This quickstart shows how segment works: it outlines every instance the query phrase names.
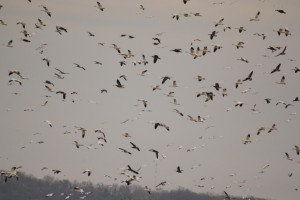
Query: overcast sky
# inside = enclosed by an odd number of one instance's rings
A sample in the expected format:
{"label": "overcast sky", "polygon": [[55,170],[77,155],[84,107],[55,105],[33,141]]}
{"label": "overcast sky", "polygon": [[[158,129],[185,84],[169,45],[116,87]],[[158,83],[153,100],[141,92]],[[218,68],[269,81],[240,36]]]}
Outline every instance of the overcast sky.
{"label": "overcast sky", "polygon": [[[300,194],[300,158],[293,149],[295,144],[300,146],[299,123],[300,104],[293,99],[300,96],[300,72],[295,73],[294,68],[299,66],[300,2],[296,0],[211,1],[189,0],[186,5],[180,0],[128,0],[124,1],[102,0],[103,12],[98,8],[95,0],[51,0],[13,1],[1,0],[0,19],[8,25],[0,25],[0,66],[0,124],[1,128],[0,153],[0,168],[4,170],[21,165],[24,172],[40,177],[51,175],[57,178],[108,184],[120,183],[129,178],[120,174],[128,164],[135,169],[141,168],[139,172],[140,180],[131,183],[149,187],[154,191],[156,185],[163,181],[168,183],[160,189],[175,189],[182,187],[198,192],[222,194],[225,189],[230,195],[253,196],[274,199],[297,199]],[[210,52],[195,58],[189,54],[190,47],[203,49],[206,45]],[[97,137],[104,136],[93,131],[97,129],[104,131],[107,143],[102,146],[97,143]],[[116,44],[123,55],[130,49],[134,56],[126,59],[113,48],[111,44]],[[239,79],[244,80],[252,70],[252,81],[245,81],[236,88],[234,83]],[[197,96],[200,92],[214,92],[213,101],[206,101],[205,95]],[[276,34],[279,28],[288,28],[290,35]],[[162,127],[154,128],[155,121],[169,126],[169,131]],[[205,118],[204,122],[192,122],[187,115],[196,119],[200,116]],[[39,29],[34,26],[39,18],[46,25]],[[144,54],[147,60],[147,65],[132,63],[141,60]],[[26,23],[25,29],[30,35],[25,38],[20,21]],[[56,25],[68,29],[60,35],[56,30]],[[19,70],[24,79],[15,74],[7,75],[12,70]],[[160,151],[158,160],[149,149]],[[93,170],[90,177],[82,173],[86,169]],[[243,48],[238,49],[233,45],[244,41]],[[214,53],[212,47],[218,43],[221,48]],[[51,14],[49,18],[41,5],[46,6]],[[169,76],[170,80],[162,84],[162,76]],[[117,78],[125,88],[115,87]],[[86,129],[86,134],[83,139],[79,127]],[[249,21],[259,12],[259,21]],[[216,30],[218,35],[211,40],[209,35]],[[154,64],[152,55],[157,55],[161,58]],[[235,107],[236,101],[243,101],[243,107]],[[264,126],[266,130],[257,135],[257,129]],[[53,175],[52,169],[60,169],[62,173]],[[206,77],[202,82],[194,78],[199,75]],[[130,142],[136,144],[141,150],[132,149]],[[153,38],[160,38],[160,44],[154,45]],[[176,48],[182,50],[181,54],[169,51]],[[278,129],[267,133],[274,123]],[[277,84],[284,75],[286,84]],[[66,100],[61,96],[57,91],[66,92]],[[222,96],[223,87],[227,89],[228,96]],[[280,71],[270,72],[281,63]],[[281,48],[272,53],[269,46]],[[218,92],[213,86],[216,82],[221,87]],[[249,133],[251,142],[243,144]],[[177,166],[184,170],[182,174],[176,172]],[[139,98],[148,101],[145,108]],[[285,55],[276,56],[286,47]],[[162,90],[151,90],[158,84]],[[77,149],[74,140],[83,145]],[[133,154],[123,153],[119,148],[127,150]],[[51,60],[48,67],[43,58]],[[173,109],[178,109],[184,116],[177,114]],[[275,9],[284,10],[287,14],[279,13]],[[174,91],[174,97],[164,95]],[[81,65],[86,70],[76,67],[74,63]],[[54,92],[47,91],[45,85],[49,86]],[[238,27],[242,27],[246,30],[239,33]],[[138,74],[147,69],[144,77]],[[6,47],[11,39],[13,47]],[[174,80],[179,87],[171,87]],[[173,98],[181,105],[173,105]],[[46,80],[50,81],[55,85],[45,84]],[[129,133],[131,137],[124,137],[123,133]],[[272,102],[266,103],[265,98],[270,98]],[[247,59],[248,63],[241,61],[241,57]],[[65,77],[60,80],[55,73]],[[294,160],[287,160],[286,153]],[[127,81],[119,77],[125,74]],[[48,126],[47,120],[51,121],[52,127]],[[171,17],[178,14],[179,20]],[[125,60],[125,67],[119,64]],[[56,68],[69,74],[62,74]],[[255,104],[257,111],[251,111]],[[223,18],[223,23],[215,26]],[[95,35],[89,37],[88,31]],[[20,41],[24,38],[31,42]],[[100,93],[103,88],[108,92]],[[41,44],[47,44],[40,50]],[[98,60],[102,65],[94,64]],[[20,80],[22,85],[13,80]],[[198,12],[201,16],[193,15]]]}

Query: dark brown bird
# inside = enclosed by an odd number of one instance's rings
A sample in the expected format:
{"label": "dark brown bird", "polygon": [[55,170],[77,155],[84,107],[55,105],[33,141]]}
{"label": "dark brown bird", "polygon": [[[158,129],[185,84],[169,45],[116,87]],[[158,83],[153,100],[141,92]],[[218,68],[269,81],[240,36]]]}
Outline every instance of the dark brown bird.
{"label": "dark brown bird", "polygon": [[62,94],[63,96],[63,100],[67,99],[66,98],[66,92],[61,91],[57,91],[56,94]]}
{"label": "dark brown bird", "polygon": [[273,69],[270,73],[272,74],[273,73],[281,71],[280,70],[281,63],[277,65],[276,68]]}
{"label": "dark brown bird", "polygon": [[132,154],[132,153],[122,148],[119,148],[121,151],[130,155]]}
{"label": "dark brown bird", "polygon": [[179,167],[181,166],[177,166],[176,172],[178,173],[182,173],[184,171]]}
{"label": "dark brown bird", "polygon": [[159,152],[157,150],[151,149],[148,151],[155,153],[157,160],[158,158],[158,156]]}
{"label": "dark brown bird", "polygon": [[157,55],[155,55],[150,57],[153,57],[154,61],[153,59],[153,62],[156,63],[158,59],[162,59]]}
{"label": "dark brown bird", "polygon": [[250,74],[242,81],[248,81],[246,80],[252,81],[253,70],[252,72],[251,70]]}
{"label": "dark brown bird", "polygon": [[133,146],[131,148],[135,149],[139,151],[140,151],[139,147],[137,147],[134,143],[130,142],[130,144]]}

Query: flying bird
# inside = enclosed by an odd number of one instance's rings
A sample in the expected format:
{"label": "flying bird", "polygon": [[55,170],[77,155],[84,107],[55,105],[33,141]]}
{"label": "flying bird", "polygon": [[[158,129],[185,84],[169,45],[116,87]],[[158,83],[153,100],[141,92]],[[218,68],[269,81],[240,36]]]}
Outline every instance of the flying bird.
{"label": "flying bird", "polygon": [[4,46],[12,48],[13,46],[12,42],[13,44],[13,40],[9,40],[7,44],[3,44]]}
{"label": "flying bird", "polygon": [[158,151],[154,149],[150,149],[149,151],[155,153],[156,159],[158,159],[159,152]]}
{"label": "flying bird", "polygon": [[127,170],[133,172],[135,174],[139,174],[138,170],[136,170],[132,169],[130,165],[127,165]]}
{"label": "flying bird", "polygon": [[56,94],[62,94],[63,98],[64,101],[66,98],[66,92],[62,91],[57,91]]}
{"label": "flying bird", "polygon": [[251,143],[252,142],[250,136],[250,135],[249,133],[246,137],[245,141],[244,139],[244,144]]}
{"label": "flying bird", "polygon": [[300,150],[299,146],[295,145],[294,146],[293,150],[295,150],[297,155],[299,155],[300,154]]}
{"label": "flying bird", "polygon": [[130,144],[133,146],[131,148],[135,149],[139,151],[140,151],[139,147],[137,147],[134,143],[130,142]]}
{"label": "flying bird", "polygon": [[103,7],[99,1],[97,1],[97,6],[94,6],[97,8],[102,11],[104,11],[105,8]]}
{"label": "flying bird", "polygon": [[280,70],[281,63],[280,63],[275,67],[277,68],[275,68],[270,72],[271,74],[277,72],[281,71]]}
{"label": "flying bird", "polygon": [[260,11],[258,11],[254,18],[251,18],[250,21],[260,21],[259,17],[260,13]]}
{"label": "flying bird", "polygon": [[223,24],[224,18],[220,19],[215,25],[215,27],[222,25],[225,25]]}
{"label": "flying bird", "polygon": [[119,88],[124,88],[124,84],[123,86],[119,80],[118,78],[116,82],[118,83],[115,85],[115,86]]}
{"label": "flying bird", "polygon": [[132,154],[132,153],[122,148],[119,148],[121,151],[130,155]]}
{"label": "flying bird", "polygon": [[286,151],[285,154],[285,158],[288,160],[293,161],[293,157],[292,159]]}
{"label": "flying bird", "polygon": [[158,126],[164,127],[168,132],[170,130],[169,126],[165,125],[167,124],[159,123],[154,123],[154,127],[156,130]]}
{"label": "flying bird", "polygon": [[251,71],[248,76],[244,79],[243,78],[243,82],[248,81],[246,80],[252,81],[252,79],[253,71]]}
{"label": "flying bird", "polygon": [[286,55],[285,51],[286,51],[287,46],[285,46],[283,50],[281,51],[283,52],[281,52],[274,57],[277,57],[282,55]]}
{"label": "flying bird", "polygon": [[85,67],[82,66],[76,63],[73,63],[76,67],[81,69],[86,70]]}
{"label": "flying bird", "polygon": [[157,55],[154,55],[150,57],[153,57],[153,62],[156,63],[158,59],[162,59]]}
{"label": "flying bird", "polygon": [[179,167],[181,166],[177,166],[176,171],[178,173],[182,173],[184,171]]}
{"label": "flying bird", "polygon": [[87,169],[83,171],[83,173],[87,173],[88,176],[90,176],[92,172],[93,171]]}
{"label": "flying bird", "polygon": [[278,11],[277,12],[282,14],[286,14],[286,11],[285,11],[281,9],[277,9],[274,11]]}

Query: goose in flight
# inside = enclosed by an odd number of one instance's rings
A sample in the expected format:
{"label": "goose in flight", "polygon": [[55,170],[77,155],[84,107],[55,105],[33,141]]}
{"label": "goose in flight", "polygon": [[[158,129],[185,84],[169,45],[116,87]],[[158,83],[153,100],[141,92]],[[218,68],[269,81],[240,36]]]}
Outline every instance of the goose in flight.
{"label": "goose in flight", "polygon": [[85,67],[82,66],[76,63],[73,63],[76,67],[81,69],[86,70]]}
{"label": "goose in flight", "polygon": [[295,69],[292,69],[295,73],[300,72],[300,68],[296,66],[296,67],[293,68]]}
{"label": "goose in flight", "polygon": [[237,49],[242,48],[244,48],[244,42],[239,42],[236,44],[231,44],[235,46],[236,46]]}
{"label": "goose in flight", "polygon": [[7,25],[7,23],[6,23],[2,20],[0,18],[0,24],[3,25]]}
{"label": "goose in flight", "polygon": [[223,24],[224,18],[220,19],[215,25],[215,27],[222,25],[225,25]]}
{"label": "goose in flight", "polygon": [[160,123],[154,123],[154,127],[156,130],[158,126],[164,127],[167,131],[170,131],[169,125],[168,127],[166,124]]}
{"label": "goose in flight", "polygon": [[162,59],[157,55],[154,55],[150,57],[153,57],[153,62],[156,63],[158,59]]}
{"label": "goose in flight", "polygon": [[245,103],[241,101],[235,101],[235,105],[233,106],[237,107],[240,106],[238,107],[242,107]]}
{"label": "goose in flight", "polygon": [[52,170],[54,174],[58,174],[62,172],[63,171],[56,169],[54,169]]}
{"label": "goose in flight", "polygon": [[84,146],[85,145],[78,143],[80,142],[74,141],[75,146],[78,148],[80,148],[80,146]]}
{"label": "goose in flight", "polygon": [[81,131],[82,138],[84,138],[87,130],[85,128],[81,127],[77,127],[77,130]]}
{"label": "goose in flight", "polygon": [[82,194],[84,193],[84,190],[81,188],[77,186],[73,187],[73,190]]}
{"label": "goose in flight", "polygon": [[180,15],[178,14],[172,14],[172,18],[178,20],[179,20]]}
{"label": "goose in flight", "polygon": [[226,191],[224,191],[225,197],[225,199],[231,200],[232,199]]}
{"label": "goose in flight", "polygon": [[142,101],[145,108],[147,107],[147,105],[148,101],[143,99],[138,99],[138,101]]}
{"label": "goose in flight", "polygon": [[16,23],[18,24],[16,25],[21,25],[24,30],[26,27],[26,23],[21,21],[20,21]]}
{"label": "goose in flight", "polygon": [[252,142],[250,136],[250,135],[249,133],[246,137],[245,141],[244,139],[244,144],[251,143]]}
{"label": "goose in flight", "polygon": [[20,71],[16,70],[10,70],[8,74],[10,76],[14,74],[18,75],[20,78],[21,79],[29,79],[22,76]]}
{"label": "goose in flight", "polygon": [[50,193],[48,194],[45,195],[46,198],[54,196],[54,193]]}
{"label": "goose in flight", "polygon": [[[207,46],[204,46],[203,50],[200,50],[202,51],[202,55],[203,57],[206,53],[210,53],[210,49],[209,51]],[[199,52],[198,48],[196,52],[198,55],[199,53],[197,52]]]}
{"label": "goose in flight", "polygon": [[251,81],[252,81],[252,79],[253,71],[251,71],[248,76],[244,79],[243,78],[243,82],[248,81],[246,80]]}
{"label": "goose in flight", "polygon": [[261,132],[266,130],[265,127],[260,127],[261,128],[258,128],[257,134],[258,136]]}
{"label": "goose in flight", "polygon": [[198,120],[194,118],[190,115],[187,115],[188,119],[189,120],[194,122],[198,122]]}
{"label": "goose in flight", "polygon": [[247,30],[243,28],[245,27],[240,26],[242,27],[236,28],[239,32],[239,33],[243,33],[241,32],[245,31]]}
{"label": "goose in flight", "polygon": [[286,11],[285,11],[281,9],[276,9],[275,11],[282,14],[286,14]]}
{"label": "goose in flight", "polygon": [[197,76],[193,79],[197,79],[200,83],[202,80],[205,80],[205,77],[204,77],[200,75]]}
{"label": "goose in flight", "polygon": [[47,80],[45,80],[44,83],[47,84],[52,85],[54,88],[54,85],[51,81]]}
{"label": "goose in flight", "polygon": [[104,11],[105,8],[103,7],[99,1],[97,1],[97,6],[94,6],[97,8],[102,11]]}
{"label": "goose in flight", "polygon": [[210,34],[207,35],[209,35],[211,40],[215,37],[217,37],[217,35],[218,31],[214,31]]}
{"label": "goose in flight", "polygon": [[122,148],[119,148],[121,151],[130,155],[132,154],[132,153]]}
{"label": "goose in flight", "polygon": [[163,181],[161,182],[157,185],[154,187],[165,186],[167,182],[167,181]]}
{"label": "goose in flight", "polygon": [[288,160],[293,161],[293,157],[292,159],[286,151],[285,154],[285,158]]}
{"label": "goose in flight", "polygon": [[182,51],[182,49],[178,48],[174,48],[176,49],[169,50],[174,52],[177,53],[181,53]]}
{"label": "goose in flight", "polygon": [[228,96],[227,89],[225,88],[224,87],[221,94],[223,97]]}
{"label": "goose in flight", "polygon": [[46,13],[49,17],[51,17],[51,13],[47,7],[43,5],[39,5],[44,9],[42,11]]}
{"label": "goose in flight", "polygon": [[138,75],[143,76],[147,75],[145,74],[150,74],[146,72],[149,70],[144,70],[140,73],[138,73]]}
{"label": "goose in flight", "polygon": [[135,174],[139,174],[138,170],[136,170],[132,169],[130,165],[127,165],[127,170],[133,172]]}
{"label": "goose in flight", "polygon": [[159,152],[158,151],[154,149],[150,149],[149,151],[155,153],[156,158],[157,160],[159,156]]}
{"label": "goose in flight", "polygon": [[70,74],[68,73],[63,71],[57,68],[54,69],[57,70],[60,74],[65,75],[66,74]]}
{"label": "goose in flight", "polygon": [[293,150],[295,150],[297,155],[299,155],[300,154],[300,150],[299,146],[295,145],[294,146]]}
{"label": "goose in flight", "polygon": [[269,128],[268,133],[272,133],[270,132],[277,130],[276,124],[274,123],[270,129]]}
{"label": "goose in flight", "polygon": [[260,21],[259,17],[260,13],[260,11],[258,11],[254,18],[251,18],[250,21]]}
{"label": "goose in flight", "polygon": [[280,63],[275,67],[277,68],[275,68],[270,72],[271,74],[277,72],[281,71],[280,70],[281,63]]}
{"label": "goose in flight", "polygon": [[181,112],[177,109],[173,109],[176,113],[182,116],[184,116],[182,112]]}
{"label": "goose in flight", "polygon": [[279,82],[275,82],[275,83],[283,85],[286,85],[285,78],[285,76],[282,76],[281,80]]}
{"label": "goose in flight", "polygon": [[219,44],[215,44],[217,45],[213,45],[213,52],[217,52],[215,51],[222,49],[220,48],[224,48]]}
{"label": "goose in flight", "polygon": [[89,31],[87,32],[90,37],[94,37],[96,35],[94,34]]}
{"label": "goose in flight", "polygon": [[244,83],[243,82],[241,79],[238,79],[235,83],[234,81],[235,88],[236,88],[240,87],[238,86]]}
{"label": "goose in flight", "polygon": [[249,62],[246,58],[242,57],[236,60],[238,60],[243,61],[241,62],[249,63]]}
{"label": "goose in flight", "polygon": [[220,83],[216,83],[211,87],[214,87],[218,92],[220,88],[223,88],[218,84]]}
{"label": "goose in flight", "polygon": [[56,94],[62,94],[63,98],[64,101],[66,98],[66,92],[62,91],[57,91]]}
{"label": "goose in flight", "polygon": [[173,98],[173,102],[169,102],[172,103],[173,103],[173,104],[178,106],[179,105],[181,104],[177,103],[177,99],[175,98]]}
{"label": "goose in flight", "polygon": [[118,83],[115,85],[113,85],[119,88],[124,88],[124,84],[123,86],[119,80],[118,78],[116,82]]}
{"label": "goose in flight", "polygon": [[51,121],[47,120],[43,121],[46,122],[51,128],[52,126],[52,125]]}
{"label": "goose in flight", "polygon": [[171,77],[167,76],[163,76],[162,79],[162,83],[163,85],[166,81],[171,79]]}
{"label": "goose in flight", "polygon": [[3,44],[4,46],[12,48],[13,46],[12,42],[13,44],[13,40],[9,40],[7,44]]}
{"label": "goose in flight", "polygon": [[62,35],[62,31],[65,31],[63,32],[67,33],[67,29],[61,26],[56,26],[56,32],[57,32],[61,35]]}
{"label": "goose in flight", "polygon": [[131,142],[129,143],[133,146],[130,148],[137,149],[135,150],[140,151],[140,148],[135,145],[135,144]]}
{"label": "goose in flight", "polygon": [[179,167],[181,166],[177,166],[176,171],[178,173],[182,173],[184,171]]}
{"label": "goose in flight", "polygon": [[83,171],[83,173],[87,173],[88,176],[90,176],[92,172],[93,171],[87,169]]}
{"label": "goose in flight", "polygon": [[266,102],[268,105],[271,101],[271,98],[268,98],[264,99]]}
{"label": "goose in flight", "polygon": [[287,46],[285,46],[283,50],[281,51],[283,52],[281,52],[274,57],[277,57],[282,55],[286,55],[285,51],[286,51]]}
{"label": "goose in flight", "polygon": [[197,59],[195,58],[201,57],[200,50],[199,46],[198,48],[197,46],[197,50],[195,51],[194,47],[190,47],[190,52],[186,52],[188,53],[192,56],[193,56],[194,59]]}
{"label": "goose in flight", "polygon": [[158,45],[162,42],[161,41],[159,38],[155,37],[156,38],[151,38],[156,42],[153,42],[153,45]]}

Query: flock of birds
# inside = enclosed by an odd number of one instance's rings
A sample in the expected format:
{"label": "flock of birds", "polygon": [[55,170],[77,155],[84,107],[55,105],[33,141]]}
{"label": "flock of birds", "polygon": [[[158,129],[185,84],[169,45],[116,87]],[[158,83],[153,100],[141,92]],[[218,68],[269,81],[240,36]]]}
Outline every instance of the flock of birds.
{"label": "flock of birds", "polygon": [[[197,62],[209,55],[216,56],[220,53],[226,53],[227,49],[232,47],[213,44],[211,49],[207,44],[202,48],[197,44],[212,42],[221,37],[225,32],[237,30],[238,34],[246,34],[250,32],[255,36],[261,37],[262,42],[268,41],[269,34],[278,35],[278,39],[283,41],[287,38],[294,37],[289,28],[280,28],[276,30],[272,30],[268,33],[258,33],[245,26],[233,27],[226,24],[226,16],[211,25],[214,30],[206,33],[206,38],[200,38],[193,39],[188,48],[169,48],[164,41],[168,31],[155,34],[151,40],[153,47],[176,57],[190,55],[192,62]],[[197,87],[202,85],[201,90],[185,98],[204,99],[199,104],[209,107],[209,102],[218,101],[222,98],[230,98],[230,93],[236,93],[245,83],[255,88],[254,81],[257,74],[256,70],[247,70],[241,69],[245,75],[229,84],[223,81],[216,82],[209,86],[203,86],[203,82],[208,82],[214,78],[201,75],[194,75],[193,80]],[[19,26],[21,41],[9,40],[1,45],[1,51],[9,51],[14,48],[18,48],[20,42],[33,43],[36,36],[47,28],[50,20],[55,20],[56,12],[46,5],[47,1],[33,9],[39,9],[46,14],[40,18],[37,17],[36,22],[22,21],[8,23],[1,13],[6,9],[10,9],[4,3],[0,5],[0,31],[4,30],[8,26]],[[152,67],[158,65],[165,60],[164,56],[156,54],[147,57],[145,53],[134,52],[116,43],[97,42],[98,48],[107,48],[106,51],[111,51],[112,57],[118,61],[114,63],[120,66],[122,72],[126,71],[129,66],[144,68],[141,72],[135,74],[135,76],[146,77],[154,77]],[[49,43],[43,43],[34,49],[43,58],[39,58],[45,63],[45,70],[52,69],[56,81],[45,79],[43,83],[45,95],[41,94],[45,99],[40,106],[45,107],[51,102],[55,104],[52,95],[57,95],[65,103],[73,103],[74,105],[80,101],[80,91],[64,91],[56,88],[56,82],[72,78],[72,72],[62,67],[53,66],[53,61],[47,58],[48,48],[53,44]],[[201,127],[214,116],[208,115],[204,116],[188,114],[182,111],[186,106],[182,103],[178,103],[176,94],[180,89],[184,90],[183,82],[180,86],[174,76],[162,75],[160,82],[155,82],[154,86],[149,87],[148,92],[154,98],[160,98],[160,91],[170,89],[164,96],[171,98],[172,112],[176,113],[176,117],[184,118],[193,123],[197,123]],[[263,76],[272,76],[280,73],[280,77],[274,84],[286,86],[289,77],[296,76],[299,80],[300,68],[295,66],[288,71],[286,66],[284,70],[281,65],[294,65],[295,59],[289,59],[291,64],[287,64],[288,46],[266,46],[267,54],[263,55],[266,59],[281,58],[280,62]],[[80,138],[70,142],[76,151],[86,146],[89,149],[98,149],[112,143],[110,133],[101,129],[92,130],[97,136],[94,144],[88,145],[84,144],[87,133],[91,132],[88,127],[74,126],[72,130],[66,130],[64,134],[80,133]],[[32,75],[28,74],[26,68],[20,70],[11,67],[8,72],[8,87],[21,92],[11,92],[16,96],[21,95],[22,87],[32,80]],[[127,89],[127,84],[134,75],[128,73],[117,76],[110,87],[98,89],[99,96],[108,95]],[[140,182],[142,178],[141,166],[138,170],[127,164],[122,169],[120,182],[127,185]],[[264,131],[269,134],[281,130],[277,123],[272,123],[270,127],[264,126],[258,127],[253,134],[247,133],[240,138],[241,144],[249,145],[255,141],[254,136],[259,137]],[[153,127],[154,132],[162,131],[172,134],[175,128],[163,121],[154,120],[149,122]],[[5,182],[15,179],[20,181],[18,175],[18,170],[23,166],[14,166],[10,169],[0,172]],[[299,109],[299,96],[291,96],[289,102],[279,100],[274,104],[276,109],[282,104],[286,110],[291,107]],[[170,15],[170,23],[179,23],[182,17],[188,18],[193,17],[204,17],[199,12],[189,13],[174,13]],[[72,28],[67,25],[57,25],[47,34],[58,34],[63,39],[68,36]],[[140,98],[135,106],[140,108],[140,115],[152,112],[151,107],[151,99]],[[285,159],[294,162],[300,151],[299,144],[294,144],[294,146],[282,153]],[[135,151],[142,152],[143,144],[130,141],[130,150],[124,147],[117,147],[122,152],[132,156]],[[91,7],[91,11],[99,12],[100,17],[110,11],[110,7],[97,1]],[[168,160],[167,156],[158,149],[149,147],[148,152],[154,153],[153,160]],[[263,11],[258,11],[248,18],[249,23],[263,23]],[[229,112],[236,108],[246,107],[250,103],[239,100],[235,100],[231,106],[225,109]],[[70,62],[74,70],[89,71],[89,67],[76,62]],[[242,40],[232,44],[237,51],[247,48],[247,43]],[[288,16],[288,11],[280,9],[273,9],[278,18]],[[251,114],[261,114],[257,106],[260,102],[254,102],[250,109]],[[246,65],[256,63],[241,56],[232,60],[237,60]],[[120,38],[133,41],[138,36],[121,33]],[[174,165],[173,171],[180,174],[188,170],[179,165]],[[127,119],[119,123],[123,126],[130,123],[134,124],[139,117]],[[264,101],[266,106],[273,103],[273,99],[267,96],[256,101]],[[147,10],[146,5],[138,5],[138,15],[143,15]],[[179,0],[175,2],[183,5],[194,4],[195,0]],[[73,190],[84,195],[88,194],[80,186],[74,186]],[[108,67],[103,61],[96,60],[93,64],[102,68]],[[46,118],[44,121],[50,128],[55,129],[56,124]],[[135,137],[126,131],[121,136],[131,140]],[[86,169],[81,172],[89,177],[94,173],[91,169]],[[154,186],[160,188],[168,184],[168,180],[164,180]],[[233,199],[228,193],[227,187],[223,190],[225,199]],[[213,6],[226,6],[226,1],[212,3]],[[151,195],[151,186],[144,185],[145,191]],[[64,170],[58,169],[51,169],[54,174],[60,174]],[[96,33],[86,31],[88,37],[96,37]],[[195,150],[199,147],[196,146],[186,149],[188,153]],[[24,112],[36,111],[32,107],[24,109]],[[251,88],[241,91],[242,96],[249,92]],[[218,123],[211,126],[207,126],[205,130],[218,126]],[[33,6],[34,1],[28,0],[29,6]],[[48,193],[45,197],[52,197],[54,193]],[[204,187],[204,184],[195,184],[196,187]],[[42,144],[46,142],[41,140],[37,144]],[[159,115],[162,110],[155,110]],[[42,172],[49,167],[42,167]],[[65,55],[71,52],[60,52]],[[143,85],[142,81],[135,85]],[[296,111],[290,114],[296,116]],[[104,176],[112,178],[109,174]],[[300,95],[298,90],[295,95]],[[227,59],[233,59],[229,55]],[[263,170],[270,166],[266,165]],[[166,86],[169,81],[171,85]],[[117,175],[115,181],[119,180]],[[27,148],[24,145],[21,149]],[[159,138],[159,134],[154,136]],[[180,145],[179,149],[184,148]]]}

